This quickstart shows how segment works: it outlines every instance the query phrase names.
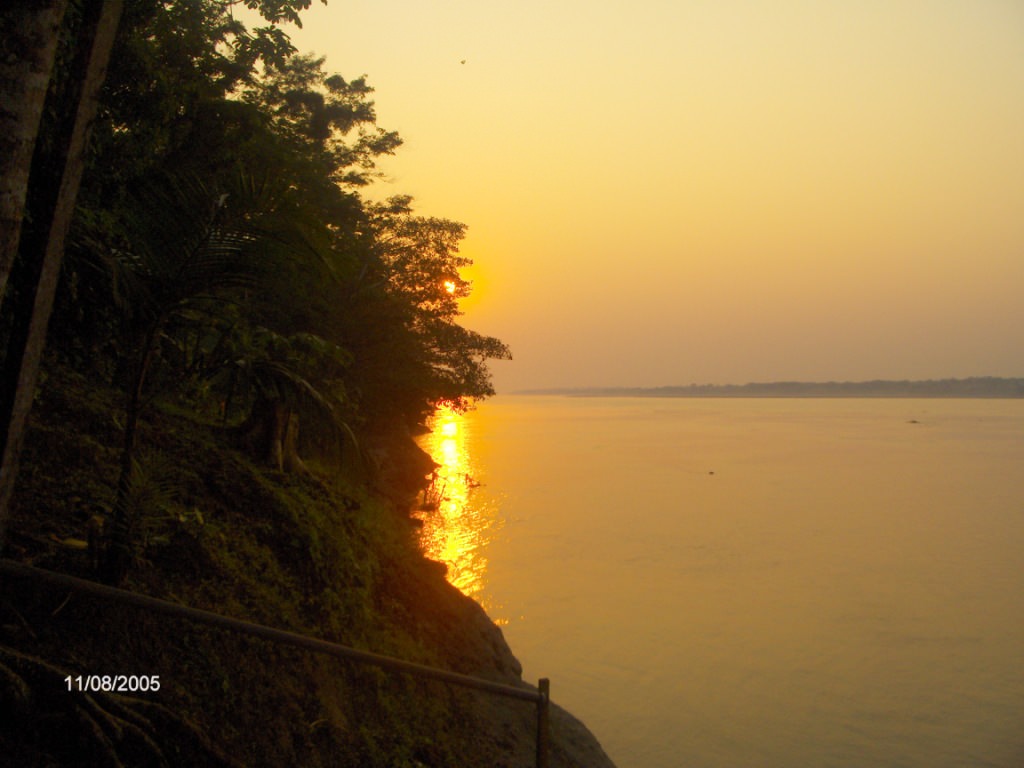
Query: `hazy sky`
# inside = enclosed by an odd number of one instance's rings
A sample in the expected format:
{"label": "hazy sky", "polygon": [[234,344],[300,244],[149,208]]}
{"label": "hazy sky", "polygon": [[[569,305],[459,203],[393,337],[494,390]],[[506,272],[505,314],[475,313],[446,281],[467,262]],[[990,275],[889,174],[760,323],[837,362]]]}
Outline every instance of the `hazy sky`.
{"label": "hazy sky", "polygon": [[334,0],[311,8],[293,39],[300,49],[327,55],[329,68],[351,79],[365,73],[375,88],[379,125],[401,132],[406,145],[382,166],[390,178],[375,195],[413,194],[420,213],[456,219],[470,225],[463,252],[476,261],[464,324],[510,343],[516,360],[492,366],[499,391],[566,385],[653,385],[781,380],[1024,376],[1024,0]]}

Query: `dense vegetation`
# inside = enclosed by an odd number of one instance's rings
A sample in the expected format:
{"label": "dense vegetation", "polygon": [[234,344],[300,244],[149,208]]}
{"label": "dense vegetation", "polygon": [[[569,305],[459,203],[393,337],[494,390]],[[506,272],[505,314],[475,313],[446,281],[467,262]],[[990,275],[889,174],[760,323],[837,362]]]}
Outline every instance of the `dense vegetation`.
{"label": "dense vegetation", "polygon": [[[54,43],[56,60],[30,159],[19,149],[4,156],[2,310],[4,419],[11,425],[47,277],[43,252],[57,242],[62,260],[25,442],[8,440],[3,455],[21,454],[14,500],[0,499],[3,556],[235,616],[505,682],[518,683],[520,671],[494,624],[417,551],[407,505],[431,466],[409,436],[439,402],[462,406],[492,393],[485,361],[510,355],[503,343],[460,326],[458,303],[469,291],[458,249],[465,227],[453,221],[416,216],[408,196],[371,203],[363,192],[376,176],[375,160],[401,146],[397,134],[377,126],[368,82],[328,72],[324,61],[297,53],[277,22],[296,19],[309,0],[245,0],[267,23],[249,30],[233,16],[232,0],[135,0],[124,4],[85,154],[77,157],[68,138],[90,87],[81,74],[100,10],[114,4],[87,0],[17,1],[0,11],[4,34],[0,80],[4,126],[31,96],[31,83],[8,64],[20,57],[35,67]],[[0,646],[0,750],[21,765],[513,765],[532,760],[531,706],[499,704],[433,684],[312,657],[4,576]],[[65,674],[159,674],[161,695],[145,698],[68,692]],[[82,176],[66,235],[53,239],[68,169],[78,163]],[[23,214],[12,218],[11,190],[28,178]]]}
{"label": "dense vegetation", "polygon": [[[137,463],[139,418],[153,399],[173,400],[198,414],[237,427],[238,437],[281,469],[302,469],[297,445],[327,456],[361,448],[358,435],[410,429],[440,401],[460,404],[492,393],[485,361],[510,355],[502,343],[458,325],[458,303],[471,289],[459,270],[470,262],[457,252],[465,227],[453,221],[415,216],[408,196],[372,204],[359,193],[376,178],[375,160],[400,146],[399,136],[376,125],[370,87],[364,78],[349,80],[325,70],[324,60],[300,55],[273,22],[249,31],[232,13],[234,3],[217,0],[137,1],[125,5],[97,112],[49,329],[48,356],[124,393],[124,416],[107,566],[109,580],[120,580],[131,556],[131,488]],[[77,36],[90,3],[71,4],[61,28],[55,68],[33,160],[20,253],[13,266],[4,303],[5,383],[16,379],[18,341],[32,309],[40,248],[45,246],[55,175],[50,169],[68,121],[67,103],[78,77]],[[304,0],[252,1],[268,21],[297,20]]]}
{"label": "dense vegetation", "polygon": [[[0,708],[0,750],[12,766],[416,766],[499,765],[516,752],[480,714],[496,704],[464,691],[310,654],[74,593],[31,580],[0,576]],[[143,594],[404,659],[507,682],[518,681],[518,667],[481,609],[444,582],[439,568],[418,556],[408,518],[353,472],[282,473],[227,447],[222,428],[167,403],[157,403],[140,422],[141,456],[132,489],[137,511],[132,562],[123,586]],[[118,470],[119,392],[95,386],[79,374],[51,365],[28,437],[6,555],[47,570],[93,578],[96,554],[86,543],[91,520],[110,513]],[[159,692],[111,694],[68,690],[65,676],[125,674],[160,679]],[[520,733],[519,751],[530,755],[532,706],[516,701],[501,714],[507,728]]]}

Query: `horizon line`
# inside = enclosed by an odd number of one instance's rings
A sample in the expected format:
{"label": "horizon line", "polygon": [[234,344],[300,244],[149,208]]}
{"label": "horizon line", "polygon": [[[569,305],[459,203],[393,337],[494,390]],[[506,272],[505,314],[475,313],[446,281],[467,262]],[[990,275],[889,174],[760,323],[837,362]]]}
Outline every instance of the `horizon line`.
{"label": "horizon line", "polygon": [[[721,384],[703,383],[656,385],[582,385],[535,387],[519,389],[505,393],[513,395],[623,393],[672,393],[750,390],[808,389],[879,388],[910,390],[930,389],[938,395],[942,389],[952,388],[963,394],[968,394],[967,387],[983,385],[986,390],[1000,391],[1002,396],[1024,397],[1024,377],[978,376],[924,379],[887,379],[807,381],[793,380],[753,381],[742,384]],[[1017,391],[1006,391],[1012,387]]]}

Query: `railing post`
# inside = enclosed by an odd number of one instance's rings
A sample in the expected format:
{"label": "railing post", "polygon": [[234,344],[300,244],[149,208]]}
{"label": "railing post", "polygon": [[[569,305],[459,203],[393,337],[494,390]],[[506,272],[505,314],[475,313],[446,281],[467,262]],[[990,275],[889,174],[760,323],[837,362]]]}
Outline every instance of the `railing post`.
{"label": "railing post", "polygon": [[549,726],[550,682],[548,678],[541,678],[538,684],[538,692],[540,696],[537,702],[537,749],[536,762],[537,768],[548,768]]}

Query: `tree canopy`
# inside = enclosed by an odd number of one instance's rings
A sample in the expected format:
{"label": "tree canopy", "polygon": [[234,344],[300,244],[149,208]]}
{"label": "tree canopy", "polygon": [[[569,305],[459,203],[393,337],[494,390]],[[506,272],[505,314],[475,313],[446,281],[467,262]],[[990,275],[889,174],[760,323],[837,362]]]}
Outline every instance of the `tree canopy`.
{"label": "tree canopy", "polygon": [[[263,426],[264,439],[286,441],[290,423],[305,413],[313,429],[346,435],[387,425],[412,427],[442,401],[459,405],[493,394],[486,361],[510,356],[504,343],[461,327],[458,303],[472,288],[459,272],[471,262],[458,252],[466,227],[458,222],[416,215],[409,196],[371,203],[364,193],[379,175],[375,161],[401,147],[400,136],[377,125],[372,90],[365,76],[348,79],[327,69],[325,59],[299,54],[279,24],[297,22],[311,0],[244,0],[267,24],[248,29],[233,13],[239,0],[139,0],[125,5],[104,84],[99,95],[49,334],[49,352],[120,387],[125,393],[124,444],[118,506],[129,498],[137,416],[153,396],[170,397],[252,435],[255,421],[276,419],[277,427]],[[62,17],[47,101],[40,118],[24,220],[42,220],[37,166],[45,166],[62,128],[62,98],[76,86],[75,49],[82,27],[80,5],[71,2]],[[13,266],[0,318],[5,336],[27,310],[14,299],[32,290],[34,254],[24,244]],[[127,526],[130,510],[118,509],[114,516]],[[8,91],[17,80],[13,75],[0,83]]]}
{"label": "tree canopy", "polygon": [[[233,14],[234,3],[221,0],[152,0],[127,5],[102,96],[55,321],[60,330],[51,337],[64,353],[86,358],[113,369],[130,342],[115,331],[128,304],[151,299],[155,290],[167,297],[192,294],[209,278],[167,238],[196,229],[196,211],[219,211],[245,227],[249,241],[239,252],[251,282],[199,291],[207,309],[161,327],[153,366],[187,366],[189,373],[214,377],[226,349],[243,338],[316,339],[334,351],[327,380],[319,381],[317,355],[293,349],[286,355],[313,387],[344,389],[347,407],[369,419],[388,407],[415,421],[440,400],[459,401],[493,394],[485,360],[510,354],[503,344],[460,327],[458,303],[472,288],[459,271],[471,262],[457,251],[466,227],[454,221],[416,216],[409,197],[396,197],[384,204],[368,202],[361,193],[377,176],[375,160],[400,148],[400,136],[377,125],[371,89],[365,76],[349,79],[326,70],[326,60],[297,53],[277,23],[298,21],[309,0],[245,0],[268,24],[249,30]],[[205,338],[201,361],[171,353],[187,344],[177,333]]]}

